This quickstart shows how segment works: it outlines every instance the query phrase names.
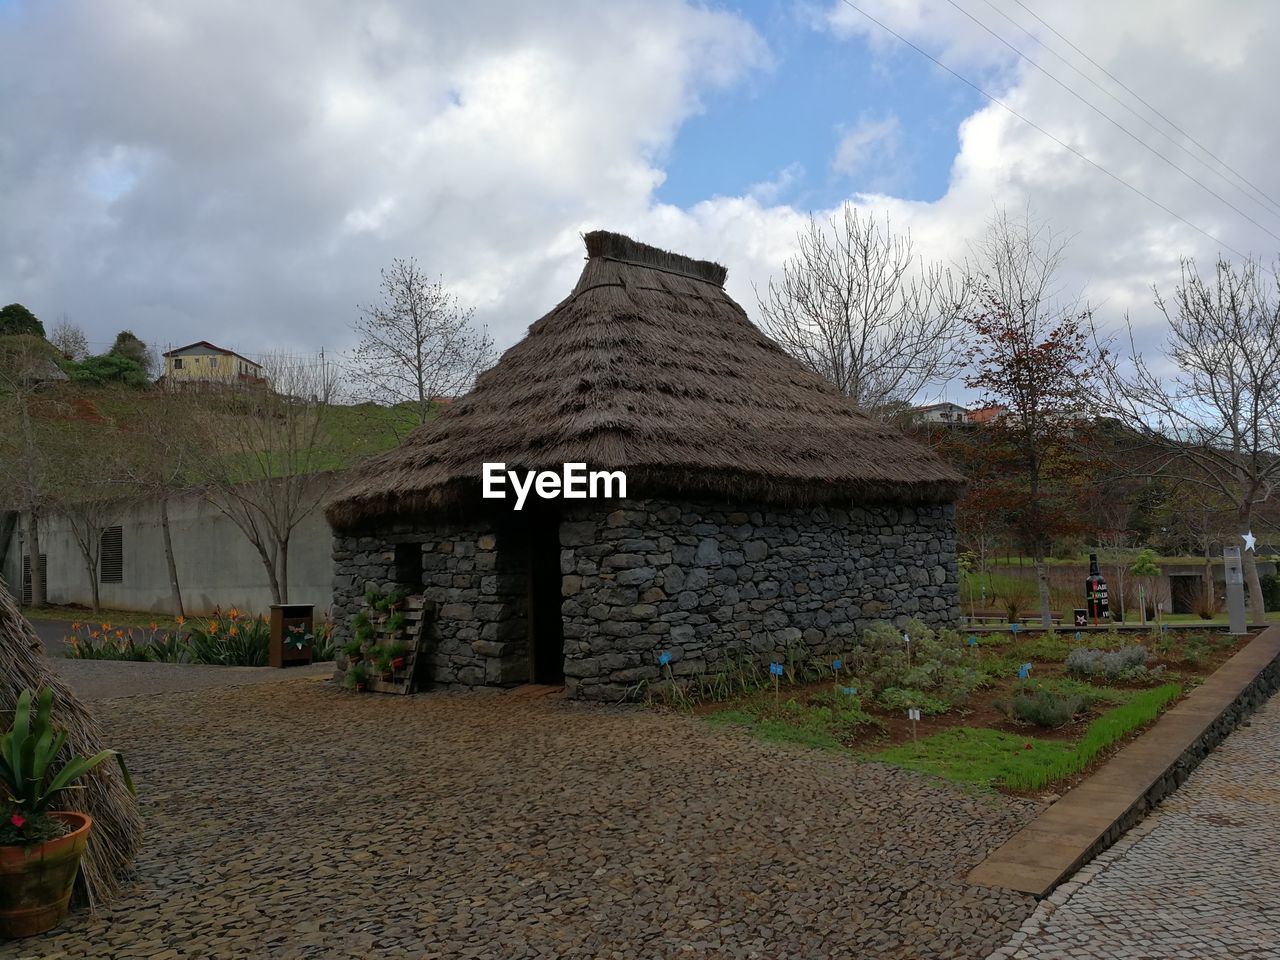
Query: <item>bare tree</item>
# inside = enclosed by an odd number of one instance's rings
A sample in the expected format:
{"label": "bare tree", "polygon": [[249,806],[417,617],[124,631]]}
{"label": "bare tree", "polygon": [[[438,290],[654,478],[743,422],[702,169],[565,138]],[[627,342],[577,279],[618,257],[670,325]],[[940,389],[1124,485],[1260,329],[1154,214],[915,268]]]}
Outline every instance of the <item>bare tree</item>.
{"label": "bare tree", "polygon": [[46,598],[46,587],[40,563],[40,523],[53,496],[52,489],[57,467],[52,451],[53,430],[49,414],[58,402],[41,395],[50,382],[65,378],[56,362],[56,352],[44,339],[31,335],[0,337],[0,495],[6,498],[10,507],[26,514],[30,565],[32,606],[43,606]]}
{"label": "bare tree", "polygon": [[265,569],[275,603],[288,602],[290,539],[298,524],[317,509],[336,477],[331,440],[326,432],[337,384],[336,368],[324,363],[301,363],[270,355],[262,358],[263,372],[270,386],[205,394],[205,402],[192,414],[199,438],[192,450],[192,466],[209,500],[240,529],[255,549]]}
{"label": "bare tree", "polygon": [[[1148,454],[1142,468],[1148,473],[1168,476],[1222,498],[1233,509],[1240,535],[1250,529],[1260,508],[1273,497],[1280,479],[1280,334],[1280,271],[1247,260],[1239,267],[1219,258],[1212,276],[1203,277],[1192,259],[1183,259],[1180,284],[1169,301],[1155,288],[1155,304],[1169,324],[1163,351],[1173,370],[1166,377],[1143,358],[1128,320],[1128,350],[1118,353],[1109,344],[1100,349],[1107,407],[1139,437]],[[1243,558],[1252,618],[1262,623],[1265,610],[1254,552],[1246,550]]]}
{"label": "bare tree", "polygon": [[353,380],[362,399],[385,403],[410,403],[415,407],[418,423],[426,423],[437,398],[457,396],[469,389],[476,376],[494,360],[493,342],[486,329],[473,327],[474,308],[462,308],[456,296],[448,292],[440,279],[431,282],[413,259],[394,259],[390,268],[381,271],[381,302],[363,308],[353,327],[362,339],[351,360]]}
{"label": "bare tree", "polygon": [[973,332],[973,367],[965,385],[983,392],[985,402],[1003,404],[1009,412],[984,428],[994,445],[1004,450],[1009,467],[1005,496],[1011,524],[1035,565],[1042,621],[1050,627],[1052,616],[1046,559],[1054,537],[1070,532],[1077,526],[1074,491],[1066,480],[1079,474],[1074,436],[1082,430],[1082,400],[1089,369],[1085,353],[1089,316],[1088,308],[1075,299],[1063,298],[1055,285],[1066,244],[1047,227],[1034,221],[1029,214],[1018,220],[1001,211],[991,221],[985,236],[975,247],[979,308],[966,318]]}
{"label": "bare tree", "polygon": [[87,337],[82,328],[75,324],[64,314],[58,319],[48,337],[49,342],[68,360],[80,361],[86,358],[89,354]]}
{"label": "bare tree", "polygon": [[770,278],[765,295],[756,294],[763,328],[797,359],[832,383],[864,409],[882,414],[910,403],[927,387],[956,375],[965,363],[960,348],[962,318],[972,297],[968,281],[939,264],[927,264],[916,257],[910,233],[892,234],[887,217],[882,225],[848,205],[825,224],[812,217],[798,238],[799,251],[784,264],[781,279]]}

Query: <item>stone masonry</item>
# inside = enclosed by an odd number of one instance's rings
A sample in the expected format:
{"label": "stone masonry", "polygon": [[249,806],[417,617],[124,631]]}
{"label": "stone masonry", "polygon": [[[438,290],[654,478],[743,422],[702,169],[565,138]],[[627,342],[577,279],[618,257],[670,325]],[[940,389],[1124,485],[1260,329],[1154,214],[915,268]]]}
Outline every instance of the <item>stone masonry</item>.
{"label": "stone masonry", "polygon": [[[668,650],[677,680],[715,673],[726,657],[744,655],[763,662],[804,651],[819,657],[843,653],[860,630],[879,620],[904,621],[912,616],[932,624],[952,622],[959,613],[953,506],[948,505],[780,508],[653,500],[627,500],[607,505],[585,504],[568,511],[560,524],[562,605],[566,686],[573,697],[614,700],[637,695],[644,684],[661,680],[658,656]],[[529,680],[528,562],[514,513],[493,527],[414,529],[411,523],[334,538],[335,616],[338,645],[350,638],[349,618],[362,608],[365,591],[406,587],[435,602],[424,681],[466,686],[515,684]],[[421,548],[421,564],[405,563],[405,544]]]}
{"label": "stone masonry", "polygon": [[[333,612],[336,644],[340,647],[351,638],[349,619],[364,606],[364,594],[370,589],[385,591],[401,588],[422,594],[436,605],[436,618],[428,626],[427,660],[423,681],[468,686],[512,684],[528,680],[526,561],[519,552],[498,550],[498,535],[474,529],[415,531],[408,525],[398,525],[390,530],[356,536],[334,537],[335,589]],[[420,582],[409,582],[396,558],[396,544],[413,544],[421,547]],[[339,658],[340,669],[346,664]]]}
{"label": "stone masonry", "polygon": [[607,513],[583,507],[569,516],[561,526],[566,685],[572,695],[594,699],[622,699],[644,682],[660,681],[659,654],[670,652],[672,673],[677,679],[715,673],[726,656],[745,655],[757,660],[784,659],[789,651],[828,656],[845,652],[856,634],[874,621],[918,618],[928,623],[947,623],[959,616],[953,505],[742,509],[731,506],[649,500],[627,502]]}

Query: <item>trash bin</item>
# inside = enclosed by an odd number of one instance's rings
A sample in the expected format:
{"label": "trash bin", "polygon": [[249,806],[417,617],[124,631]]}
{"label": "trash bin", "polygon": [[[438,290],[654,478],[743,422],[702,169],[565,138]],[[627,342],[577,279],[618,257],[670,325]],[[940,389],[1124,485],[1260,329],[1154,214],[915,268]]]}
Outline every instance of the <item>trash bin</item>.
{"label": "trash bin", "polygon": [[269,663],[273,668],[311,664],[314,633],[314,604],[277,604],[270,607]]}

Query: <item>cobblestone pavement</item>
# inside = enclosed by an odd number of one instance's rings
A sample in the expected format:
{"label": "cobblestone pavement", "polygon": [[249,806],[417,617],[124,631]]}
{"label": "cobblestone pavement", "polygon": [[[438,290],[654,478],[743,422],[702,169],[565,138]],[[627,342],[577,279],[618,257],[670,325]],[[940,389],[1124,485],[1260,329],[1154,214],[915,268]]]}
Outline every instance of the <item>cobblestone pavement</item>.
{"label": "cobblestone pavement", "polygon": [[1059,960],[1085,958],[1161,960],[1168,958],[1272,960],[1280,956],[1280,736],[1280,698],[1274,698],[1244,727],[1232,734],[1155,813],[1047,898],[1006,946],[992,954],[990,960]]}
{"label": "cobblestone pavement", "polygon": [[[207,689],[252,684],[275,684],[282,681],[282,670],[268,667],[229,667],[205,665],[59,658],[49,661],[82,700],[96,700]],[[287,668],[289,679],[300,677],[325,678],[333,675],[332,662]]]}
{"label": "cobblestone pavement", "polygon": [[688,717],[630,708],[568,704],[539,690],[400,698],[349,694],[322,683],[302,681],[102,701],[110,741],[125,750],[139,785],[148,835],[134,882],[123,899],[95,915],[75,914],[54,934],[0,947],[4,957],[104,960],[202,958],[720,958],[981,958],[1005,940],[1035,908],[1030,897],[966,885],[966,872],[1036,812],[1031,803],[971,792],[911,773],[824,752],[766,744]]}

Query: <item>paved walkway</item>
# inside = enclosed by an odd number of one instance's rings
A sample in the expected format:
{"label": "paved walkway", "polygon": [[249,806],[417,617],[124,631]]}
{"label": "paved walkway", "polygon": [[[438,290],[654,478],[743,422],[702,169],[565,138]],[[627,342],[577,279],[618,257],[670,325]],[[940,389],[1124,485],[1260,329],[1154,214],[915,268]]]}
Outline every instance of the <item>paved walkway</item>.
{"label": "paved walkway", "polygon": [[993,954],[991,960],[1035,960],[1232,958],[1236,960],[1276,960],[1280,953],[1280,697],[1276,697],[1199,766],[1184,785],[1137,828],[1051,895],[1007,946]]}
{"label": "paved walkway", "polygon": [[764,743],[689,717],[630,708],[570,704],[535,687],[508,693],[436,694],[407,698],[349,694],[323,683],[302,681],[100,701],[108,741],[124,749],[140,789],[147,838],[127,895],[95,916],[76,914],[56,933],[0,948],[5,957],[91,960],[265,958],[495,958],[687,958],[979,960],[1007,938],[1036,906],[1029,896],[967,885],[966,872],[1036,812],[1030,803],[969,791],[913,773],[824,752]]}

